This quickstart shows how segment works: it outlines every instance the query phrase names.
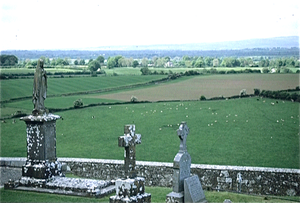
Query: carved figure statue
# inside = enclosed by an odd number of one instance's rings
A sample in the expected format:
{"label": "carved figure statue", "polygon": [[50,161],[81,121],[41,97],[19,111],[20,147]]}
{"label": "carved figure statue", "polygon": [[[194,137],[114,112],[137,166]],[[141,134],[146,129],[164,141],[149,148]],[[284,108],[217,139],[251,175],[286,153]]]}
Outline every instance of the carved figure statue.
{"label": "carved figure statue", "polygon": [[44,100],[46,99],[47,85],[47,76],[43,66],[43,60],[39,58],[38,62],[34,75],[33,94],[33,100],[34,108],[33,113],[36,114],[41,114],[44,112],[45,112]]}

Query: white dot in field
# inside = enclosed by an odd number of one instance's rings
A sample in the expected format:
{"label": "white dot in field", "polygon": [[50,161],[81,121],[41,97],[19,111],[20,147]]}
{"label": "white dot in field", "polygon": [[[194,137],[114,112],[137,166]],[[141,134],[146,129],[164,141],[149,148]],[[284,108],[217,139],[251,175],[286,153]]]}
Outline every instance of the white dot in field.
{"label": "white dot in field", "polygon": [[210,125],[211,124],[208,124],[208,128]]}
{"label": "white dot in field", "polygon": [[188,115],[185,116],[188,117]]}
{"label": "white dot in field", "polygon": [[160,131],[163,129],[159,128]]}
{"label": "white dot in field", "polygon": [[271,138],[272,140],[272,137]]}

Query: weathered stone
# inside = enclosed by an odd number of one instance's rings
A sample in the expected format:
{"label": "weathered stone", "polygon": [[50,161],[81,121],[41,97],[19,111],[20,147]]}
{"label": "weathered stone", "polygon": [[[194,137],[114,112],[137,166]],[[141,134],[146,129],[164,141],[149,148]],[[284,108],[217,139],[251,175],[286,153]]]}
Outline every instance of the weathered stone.
{"label": "weathered stone", "polygon": [[22,117],[21,120],[24,120],[27,126],[26,130],[27,132],[27,157],[26,164],[22,168],[22,176],[35,178],[42,179],[47,179],[53,176],[59,175],[58,176],[62,175],[61,170],[61,164],[57,161],[56,152],[56,120],[60,118],[60,116],[51,114],[46,114],[37,116],[29,115],[31,116]]}
{"label": "weathered stone", "polygon": [[118,137],[118,143],[119,147],[125,147],[125,158],[124,162],[125,175],[126,179],[120,179],[116,180],[116,195],[110,197],[110,203],[129,202],[151,202],[151,194],[145,193],[145,179],[141,177],[137,177],[135,151],[135,145],[141,143],[141,134],[135,134],[135,125],[125,125],[124,130],[124,136]]}
{"label": "weathered stone", "polygon": [[135,167],[136,157],[136,153],[135,148],[136,144],[140,144],[141,142],[141,135],[139,134],[135,134],[135,125],[125,125],[124,128],[124,136],[120,136],[118,139],[118,143],[119,147],[123,147],[125,148],[124,157],[125,164],[124,165],[125,176],[131,178],[133,178],[137,176],[137,173]]}
{"label": "weathered stone", "polygon": [[202,188],[201,184],[197,175],[194,175],[184,180],[184,201],[185,203],[196,202],[207,202],[205,198],[204,192]]}
{"label": "weathered stone", "polygon": [[177,153],[174,159],[173,168],[173,191],[176,192],[182,192],[184,189],[184,179],[190,177],[190,170],[191,162],[191,158],[188,152],[187,151],[183,153],[181,152]]}
{"label": "weathered stone", "polygon": [[184,196],[183,192],[178,192],[180,193],[176,192],[172,192],[168,194],[166,198],[166,203],[183,203],[184,201]]}
{"label": "weathered stone", "polygon": [[42,59],[39,59],[38,62],[34,75],[33,93],[33,97],[32,99],[34,106],[33,115],[41,115],[45,113],[46,111],[46,109],[44,105],[44,100],[46,99],[47,89],[47,77],[46,72],[43,67],[44,63]]}
{"label": "weathered stone", "polygon": [[140,177],[137,177],[133,179],[120,179],[116,180],[116,195],[110,197],[110,203],[123,202],[151,202],[151,194],[145,193],[145,189],[144,185],[145,179]]}

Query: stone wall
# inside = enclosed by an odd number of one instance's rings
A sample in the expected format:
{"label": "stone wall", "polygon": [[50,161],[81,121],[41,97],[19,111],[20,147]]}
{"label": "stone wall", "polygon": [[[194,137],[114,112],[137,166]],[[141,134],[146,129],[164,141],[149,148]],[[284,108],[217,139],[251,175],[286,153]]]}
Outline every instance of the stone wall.
{"label": "stone wall", "polygon": [[[253,167],[227,166],[213,165],[191,164],[191,173],[198,175],[203,188],[207,190],[239,191],[243,193],[267,195],[300,196],[300,169],[294,169],[273,168]],[[62,163],[66,163],[65,169],[70,172],[81,177],[102,179],[105,180],[113,180],[124,177],[124,161],[118,160],[94,159],[64,158],[57,159]],[[139,176],[145,177],[145,184],[148,186],[155,186],[172,187],[172,173],[173,175],[172,163],[152,162],[147,162],[137,161],[136,165]],[[25,162],[26,158],[0,158],[1,166],[12,167],[21,167]]]}

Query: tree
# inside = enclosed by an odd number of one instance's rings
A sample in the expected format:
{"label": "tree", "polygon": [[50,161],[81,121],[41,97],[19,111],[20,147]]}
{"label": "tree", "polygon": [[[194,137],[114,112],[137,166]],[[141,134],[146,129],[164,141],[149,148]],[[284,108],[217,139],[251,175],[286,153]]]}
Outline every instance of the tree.
{"label": "tree", "polygon": [[89,70],[92,72],[96,71],[101,68],[101,66],[98,60],[93,60],[95,61],[90,62],[88,65]]}
{"label": "tree", "polygon": [[142,65],[143,67],[147,67],[148,65],[148,59],[147,58],[143,58],[142,61]]}
{"label": "tree", "polygon": [[55,66],[56,64],[56,60],[54,59],[52,59],[50,65]]}
{"label": "tree", "polygon": [[132,64],[133,68],[136,68],[139,64],[140,63],[136,60],[134,60]]}
{"label": "tree", "polygon": [[150,75],[151,73],[151,72],[148,67],[143,67],[143,69],[142,67],[140,71],[142,72],[142,75]]}
{"label": "tree", "polygon": [[105,58],[101,55],[99,56],[98,56],[96,60],[100,62],[98,63],[104,63]]}
{"label": "tree", "polygon": [[169,62],[170,61],[170,57],[168,56],[167,56],[163,58],[166,60],[164,61]]}
{"label": "tree", "polygon": [[206,66],[213,66],[213,62],[214,58],[210,57],[205,57],[205,60],[204,61]]}
{"label": "tree", "polygon": [[57,58],[56,61],[55,65],[63,65],[63,62],[64,60],[60,58]]}
{"label": "tree", "polygon": [[76,61],[75,59],[74,64],[74,65],[78,65],[79,64],[77,59]]}
{"label": "tree", "polygon": [[204,61],[200,58],[198,58],[194,65],[196,67],[201,68],[199,67],[204,67]]}
{"label": "tree", "polygon": [[18,64],[18,58],[16,56],[12,55],[0,55],[0,66],[14,66]]}
{"label": "tree", "polygon": [[83,101],[81,99],[77,99],[77,100],[73,102],[74,108],[79,108],[83,107]]}
{"label": "tree", "polygon": [[115,62],[115,66],[113,67],[121,67],[119,63],[119,59],[123,58],[122,57],[121,55],[118,55],[114,57]]}
{"label": "tree", "polygon": [[85,65],[85,61],[86,60],[82,59],[79,61],[79,65]]}
{"label": "tree", "polygon": [[115,58],[114,57],[110,57],[107,62],[107,68],[111,69],[115,67],[116,65]]}

